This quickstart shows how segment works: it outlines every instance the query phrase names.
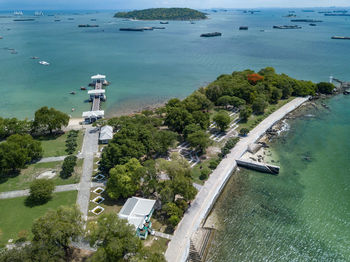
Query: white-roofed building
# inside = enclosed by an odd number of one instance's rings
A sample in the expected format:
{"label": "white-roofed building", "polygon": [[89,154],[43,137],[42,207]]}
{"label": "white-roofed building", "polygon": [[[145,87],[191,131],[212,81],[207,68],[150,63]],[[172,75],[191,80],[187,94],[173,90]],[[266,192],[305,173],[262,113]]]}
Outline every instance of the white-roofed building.
{"label": "white-roofed building", "polygon": [[98,74],[93,76],[92,75],[91,80],[95,81],[100,80],[105,80],[106,78],[106,76],[104,75]]}
{"label": "white-roofed building", "polygon": [[143,239],[147,238],[149,231],[151,231],[151,225],[152,225],[150,220],[153,213],[156,200],[151,200],[137,197],[133,197],[128,199],[121,210],[118,215],[119,217],[128,221],[128,223],[134,226],[136,230],[138,236]]}
{"label": "white-roofed building", "polygon": [[85,122],[90,123],[92,123],[99,119],[103,118],[104,116],[104,111],[102,110],[100,111],[89,111],[83,112],[82,117],[84,118]]}
{"label": "white-roofed building", "polygon": [[113,140],[113,128],[110,126],[106,125],[106,126],[101,127],[99,138],[100,143],[103,144],[108,144],[108,143],[112,138]]}

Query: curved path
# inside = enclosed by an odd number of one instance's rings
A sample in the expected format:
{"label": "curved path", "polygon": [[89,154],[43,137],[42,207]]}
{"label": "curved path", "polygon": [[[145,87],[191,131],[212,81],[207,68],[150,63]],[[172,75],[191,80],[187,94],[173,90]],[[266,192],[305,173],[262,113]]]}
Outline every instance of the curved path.
{"label": "curved path", "polygon": [[294,110],[310,98],[307,97],[305,98],[296,98],[273,113],[264,120],[250,132],[248,136],[241,139],[227,156],[212,173],[209,178],[199,192],[176,229],[173,237],[168,246],[165,256],[168,262],[176,262],[185,261],[188,255],[190,243],[190,239],[193,233],[197,230],[201,223],[206,217],[210,211],[230,177],[236,166],[236,159],[239,159],[247,150],[249,144],[256,142],[267,130],[287,114]]}

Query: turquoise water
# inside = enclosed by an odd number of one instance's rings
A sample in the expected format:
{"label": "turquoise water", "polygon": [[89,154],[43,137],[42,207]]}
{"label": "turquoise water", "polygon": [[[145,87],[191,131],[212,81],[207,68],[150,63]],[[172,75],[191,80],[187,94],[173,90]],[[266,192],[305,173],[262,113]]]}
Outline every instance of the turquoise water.
{"label": "turquoise water", "polygon": [[222,227],[218,233],[210,251],[209,261],[350,261],[350,140],[349,136],[350,128],[350,97],[340,95],[326,101],[330,108],[321,110],[309,109],[304,117],[289,121],[291,128],[289,132],[285,133],[272,143],[272,149],[275,155],[275,160],[279,159],[281,168],[280,175],[274,176],[248,171],[243,171],[234,175],[217,204],[216,209]]}
{"label": "turquoise water", "polygon": [[[329,39],[334,35],[350,35],[349,17],[325,17],[317,13],[303,13],[297,10],[297,14],[301,18],[320,18],[325,21],[314,28],[305,24],[301,30],[272,30],[273,25],[290,24],[290,18],[281,17],[289,12],[285,9],[271,10],[267,9],[253,15],[235,11],[216,13],[210,13],[210,19],[192,24],[188,22],[170,22],[166,29],[144,32],[120,32],[119,27],[159,26],[159,22],[135,22],[112,19],[113,12],[86,13],[86,12],[73,13],[57,11],[57,17],[39,17],[33,22],[13,22],[11,18],[0,18],[0,35],[4,37],[0,42],[0,87],[2,98],[0,106],[1,116],[33,117],[33,111],[41,106],[48,105],[69,113],[73,106],[76,110],[73,116],[80,116],[82,111],[89,109],[89,104],[83,102],[87,97],[86,93],[78,90],[82,86],[86,86],[91,75],[98,73],[106,74],[112,84],[107,91],[108,100],[104,105],[108,115],[124,113],[152,104],[162,102],[171,97],[184,97],[196,89],[215,79],[220,74],[248,68],[257,69],[267,66],[271,66],[294,77],[319,81],[326,81],[331,74],[341,79],[348,79],[348,62],[350,58],[350,41],[338,41]],[[206,39],[198,37],[201,33],[219,31],[223,33],[223,37]],[[77,24],[98,23],[100,28],[78,28]],[[30,59],[33,55],[52,64],[47,67],[38,64],[36,60]],[[238,31],[240,25],[249,25],[249,31]],[[5,47],[17,49],[18,54],[13,54]],[[78,92],[75,96],[68,94],[74,90]],[[89,21],[96,17],[96,22]],[[68,18],[76,19],[71,22]],[[61,18],[60,22],[53,21]]]}

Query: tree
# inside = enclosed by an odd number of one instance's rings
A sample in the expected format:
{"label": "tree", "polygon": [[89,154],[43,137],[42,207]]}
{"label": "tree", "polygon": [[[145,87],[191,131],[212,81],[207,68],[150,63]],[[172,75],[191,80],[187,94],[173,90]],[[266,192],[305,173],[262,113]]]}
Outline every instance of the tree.
{"label": "tree", "polygon": [[109,214],[105,214],[99,217],[97,224],[93,224],[89,237],[91,246],[97,245],[98,249],[94,254],[91,261],[96,262],[106,262],[125,261],[125,256],[129,256],[132,257],[138,255],[142,249],[142,245],[140,240],[135,233],[135,229],[124,220],[120,219],[117,215],[118,214],[110,213]]}
{"label": "tree", "polygon": [[76,207],[60,207],[56,210],[50,210],[45,215],[34,221],[32,228],[33,238],[32,242],[37,255],[37,257],[32,261],[43,261],[43,256],[48,256],[49,260],[45,261],[62,261],[58,258],[63,258],[66,262],[70,253],[70,247],[71,241],[76,239],[83,234],[83,221],[79,209]]}
{"label": "tree", "polygon": [[143,167],[135,171],[138,173],[135,177],[139,177],[143,180],[142,181],[140,189],[141,193],[144,197],[148,197],[156,191],[158,186],[157,175],[157,171],[155,165],[155,161],[153,160],[147,160],[146,162],[145,160]]}
{"label": "tree", "polygon": [[249,133],[249,129],[247,128],[241,128],[240,131],[240,135],[245,136]]}
{"label": "tree", "polygon": [[279,89],[275,87],[273,87],[271,93],[270,102],[274,104],[275,104],[281,99],[282,95],[282,91]]}
{"label": "tree", "polygon": [[44,132],[49,131],[50,134],[52,134],[54,130],[57,130],[68,125],[69,120],[69,116],[68,115],[57,110],[53,108],[43,107],[41,108],[35,112],[35,116],[33,124],[33,126],[37,131],[41,131],[40,130]]}
{"label": "tree", "polygon": [[194,120],[194,123],[198,124],[202,129],[206,130],[210,125],[210,116],[208,112],[198,111],[196,111],[192,113],[192,116]]}
{"label": "tree", "polygon": [[117,165],[110,170],[110,177],[107,183],[107,192],[109,196],[113,199],[118,199],[121,197],[126,198],[135,194],[135,192],[139,189],[140,185],[140,179],[137,174],[139,174],[138,169],[143,168],[137,159],[133,158],[128,161],[125,165]]}
{"label": "tree", "polygon": [[325,82],[321,82],[317,84],[317,90],[319,93],[326,94],[332,94],[334,89],[335,89],[335,86],[331,83]]}
{"label": "tree", "polygon": [[30,204],[41,204],[45,203],[49,200],[50,200],[55,187],[53,181],[46,179],[36,179],[31,183],[29,191],[30,195],[29,194],[28,200]]}
{"label": "tree", "polygon": [[217,100],[216,104],[219,106],[224,106],[226,109],[230,104],[231,106],[231,96],[226,95],[221,97]]}
{"label": "tree", "polygon": [[177,136],[177,134],[171,131],[165,130],[156,132],[154,144],[155,143],[156,144],[155,149],[156,152],[162,155],[166,155],[168,151],[170,146],[171,146],[175,143]]}
{"label": "tree", "polygon": [[29,135],[22,135],[16,134],[10,136],[6,141],[0,144],[0,170],[8,170],[15,171],[19,169],[24,168],[27,163],[37,160],[42,157],[42,149],[40,141],[36,141]]}
{"label": "tree", "polygon": [[192,112],[196,111],[205,110],[209,110],[212,106],[212,104],[210,100],[203,94],[198,91],[195,91],[195,92],[186,98],[183,102],[184,105],[187,110],[192,113]]}
{"label": "tree", "polygon": [[263,97],[259,97],[253,102],[252,107],[252,109],[255,114],[263,114],[265,110],[268,105],[268,104]]}
{"label": "tree", "polygon": [[225,131],[229,125],[231,121],[229,114],[225,111],[220,111],[214,116],[213,120],[219,128],[221,131]]}
{"label": "tree", "polygon": [[195,132],[190,134],[187,136],[187,140],[190,144],[190,145],[194,150],[198,150],[203,153],[210,143],[209,134],[202,130],[199,130]]}
{"label": "tree", "polygon": [[63,163],[62,165],[62,169],[60,173],[60,176],[64,179],[66,179],[70,177],[74,171],[75,165],[76,167],[77,158],[76,156],[70,155],[65,158]]}
{"label": "tree", "polygon": [[245,123],[251,115],[252,113],[252,109],[249,107],[245,107],[241,109],[240,112],[240,117]]}
{"label": "tree", "polygon": [[195,124],[190,124],[186,126],[183,131],[183,135],[185,140],[187,140],[187,137],[191,134],[201,130],[201,127],[199,125]]}
{"label": "tree", "polygon": [[194,122],[193,116],[186,109],[182,107],[174,107],[169,110],[164,123],[172,130],[179,133],[183,133],[182,132],[186,126]]}

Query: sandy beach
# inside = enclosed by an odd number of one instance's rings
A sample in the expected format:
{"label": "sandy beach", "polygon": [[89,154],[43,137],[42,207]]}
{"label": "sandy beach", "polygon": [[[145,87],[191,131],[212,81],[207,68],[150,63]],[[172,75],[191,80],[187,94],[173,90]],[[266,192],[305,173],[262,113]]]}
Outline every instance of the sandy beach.
{"label": "sandy beach", "polygon": [[297,108],[305,102],[309,100],[309,96],[302,98],[297,98],[291,101],[273,113],[265,119],[246,136],[240,140],[230,153],[219,165],[213,172],[205,184],[198,193],[190,208],[187,211],[177,228],[165,254],[167,261],[172,262],[185,261],[189,252],[190,240],[192,235],[200,226],[209,213],[227,182],[231,176],[237,165],[235,160],[240,158],[247,150],[249,145],[259,140],[265,133],[265,132],[288,114]]}

